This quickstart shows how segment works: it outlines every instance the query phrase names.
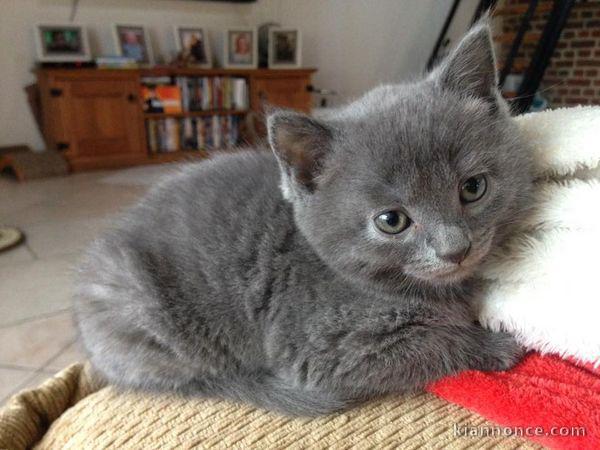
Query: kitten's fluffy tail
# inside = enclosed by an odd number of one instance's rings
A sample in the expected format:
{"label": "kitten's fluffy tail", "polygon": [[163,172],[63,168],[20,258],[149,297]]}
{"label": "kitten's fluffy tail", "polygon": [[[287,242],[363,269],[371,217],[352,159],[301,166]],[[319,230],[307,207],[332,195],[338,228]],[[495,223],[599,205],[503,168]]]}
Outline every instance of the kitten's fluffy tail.
{"label": "kitten's fluffy tail", "polygon": [[355,401],[348,399],[342,399],[329,394],[318,391],[293,387],[286,384],[277,378],[269,376],[263,376],[255,379],[239,378],[235,379],[210,379],[204,378],[200,381],[194,383],[186,393],[198,395],[200,393],[210,396],[215,396],[243,403],[250,403],[261,408],[293,416],[315,416],[328,414],[345,409],[352,405]]}

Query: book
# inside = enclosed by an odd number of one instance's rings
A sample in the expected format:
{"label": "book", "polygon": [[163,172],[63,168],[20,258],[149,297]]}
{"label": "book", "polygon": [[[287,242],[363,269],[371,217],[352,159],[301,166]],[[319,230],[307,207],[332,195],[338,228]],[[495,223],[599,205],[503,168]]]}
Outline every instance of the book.
{"label": "book", "polygon": [[158,85],[155,89],[157,96],[163,107],[164,113],[170,114],[177,113],[181,113],[182,111],[181,93],[179,87],[175,86],[167,85]]}
{"label": "book", "polygon": [[235,147],[239,142],[239,135],[240,117],[230,115],[224,116],[214,115],[205,117],[183,118],[148,119],[146,125],[147,140],[150,153],[160,153],[180,151],[192,151],[203,150],[208,151],[225,149]]}
{"label": "book", "polygon": [[179,89],[179,101],[182,112],[196,111],[210,111],[211,109],[244,111],[249,108],[248,91],[248,81],[241,77],[189,77],[179,76],[172,83],[169,77],[160,77],[144,79],[147,87],[154,90],[154,97],[160,97],[159,90],[164,90],[168,87]]}

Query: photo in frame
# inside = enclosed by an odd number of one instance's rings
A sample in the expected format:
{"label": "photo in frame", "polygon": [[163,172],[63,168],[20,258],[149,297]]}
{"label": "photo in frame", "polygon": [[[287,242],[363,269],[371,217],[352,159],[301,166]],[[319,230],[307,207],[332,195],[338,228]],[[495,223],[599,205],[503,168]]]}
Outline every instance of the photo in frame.
{"label": "photo in frame", "polygon": [[117,49],[117,53],[121,56],[133,59],[141,65],[153,65],[153,54],[148,33],[145,27],[141,25],[132,25],[114,24],[113,31],[115,43]]}
{"label": "photo in frame", "polygon": [[225,31],[224,60],[224,67],[229,68],[256,68],[258,64],[258,52],[257,35],[256,28],[238,27],[236,28],[230,28]]}
{"label": "photo in frame", "polygon": [[37,60],[41,62],[86,62],[92,59],[90,51],[87,30],[84,26],[69,24],[40,24],[35,27],[35,39],[37,56]]}
{"label": "photo in frame", "polygon": [[274,27],[269,30],[268,53],[268,68],[297,68],[301,66],[301,56],[302,46],[301,33],[298,29],[280,28]]}
{"label": "photo in frame", "polygon": [[209,42],[208,33],[204,28],[188,26],[175,26],[174,31],[177,51],[182,59],[191,65],[203,68],[212,68],[212,59],[211,50]]}

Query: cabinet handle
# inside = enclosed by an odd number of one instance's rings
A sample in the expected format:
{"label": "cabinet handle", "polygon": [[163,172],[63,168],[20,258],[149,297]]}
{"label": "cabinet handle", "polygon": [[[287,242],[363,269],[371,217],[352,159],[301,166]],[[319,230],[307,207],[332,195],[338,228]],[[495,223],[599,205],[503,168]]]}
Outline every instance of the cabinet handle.
{"label": "cabinet handle", "polygon": [[136,102],[138,98],[137,95],[133,94],[129,94],[127,97],[127,100],[130,102]]}
{"label": "cabinet handle", "polygon": [[60,151],[64,151],[69,149],[70,145],[69,143],[63,142],[58,142],[56,145],[57,150]]}
{"label": "cabinet handle", "polygon": [[53,97],[59,97],[63,95],[63,90],[59,88],[51,88],[50,91],[50,95]]}

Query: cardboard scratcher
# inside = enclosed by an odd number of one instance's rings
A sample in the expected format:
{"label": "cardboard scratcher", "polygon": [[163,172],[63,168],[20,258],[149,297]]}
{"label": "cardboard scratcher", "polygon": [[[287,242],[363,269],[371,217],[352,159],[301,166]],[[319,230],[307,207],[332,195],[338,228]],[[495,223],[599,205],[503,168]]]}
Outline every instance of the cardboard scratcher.
{"label": "cardboard scratcher", "polygon": [[68,165],[63,156],[56,152],[48,150],[41,152],[33,152],[28,146],[20,145],[22,146],[0,147],[0,171],[11,170],[19,182],[33,179],[66,175],[69,171]]}

